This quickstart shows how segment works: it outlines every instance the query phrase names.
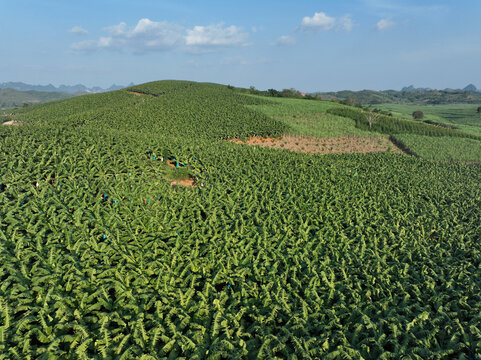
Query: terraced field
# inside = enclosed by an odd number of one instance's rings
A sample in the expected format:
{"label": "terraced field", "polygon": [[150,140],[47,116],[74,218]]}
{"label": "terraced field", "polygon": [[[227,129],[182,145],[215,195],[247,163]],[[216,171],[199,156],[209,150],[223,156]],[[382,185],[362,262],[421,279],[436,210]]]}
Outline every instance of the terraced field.
{"label": "terraced field", "polygon": [[[392,152],[337,154],[312,154],[239,144],[225,139],[300,136],[301,129],[285,119],[293,116],[279,106],[277,115],[261,110],[276,107],[269,99],[243,95],[222,85],[169,81],[150,83],[115,92],[80,97],[23,109],[14,117],[22,126],[0,126],[0,359],[275,359],[475,359],[481,352],[481,165],[458,162],[439,162]],[[330,103],[301,100],[307,105],[298,114],[318,114],[310,118],[314,123],[328,118],[341,121],[328,129],[355,131],[381,139],[394,134],[412,134],[435,138],[472,139],[472,135],[427,125],[418,126],[386,118],[370,129],[362,112]],[[322,137],[322,125],[304,123],[301,127]],[[171,186],[175,179],[191,180],[193,186]]]}

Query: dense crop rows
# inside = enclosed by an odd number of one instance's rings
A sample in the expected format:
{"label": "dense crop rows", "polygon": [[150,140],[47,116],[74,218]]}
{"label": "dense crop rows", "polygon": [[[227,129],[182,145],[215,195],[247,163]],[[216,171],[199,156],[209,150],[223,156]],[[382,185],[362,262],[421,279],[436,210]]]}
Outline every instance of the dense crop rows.
{"label": "dense crop rows", "polygon": [[[167,83],[167,88],[157,86],[158,96],[143,95],[139,96],[122,90],[103,94],[80,97],[67,101],[36,107],[18,116],[19,121],[39,121],[49,127],[54,126],[58,128],[84,127],[96,131],[102,131],[109,128],[148,134],[153,133],[191,139],[229,137],[250,136],[280,132],[287,128],[284,124],[260,113],[247,109],[245,105],[263,104],[265,100],[248,97],[235,93],[223,86],[208,84],[199,84],[176,81]],[[153,84],[147,84],[145,92],[154,93]],[[142,91],[143,88],[135,87],[131,91]]]}
{"label": "dense crop rows", "polygon": [[400,140],[408,148],[419,156],[425,159],[448,161],[460,161],[481,163],[481,141],[467,138],[449,137],[431,137],[409,134],[402,134],[400,135],[396,135],[396,139]]}
{"label": "dense crop rows", "polygon": [[[193,104],[183,98],[146,95],[138,96],[122,92],[110,93],[112,104],[139,107],[127,117],[108,116],[107,106],[88,111],[89,97],[75,99],[84,113],[62,116],[62,102],[53,105],[59,113],[45,106],[22,115],[33,122],[21,128],[0,128],[0,358],[145,359],[295,358],[358,359],[470,359],[481,353],[481,169],[478,165],[442,164],[394,154],[317,156],[244,146],[216,140],[254,127],[261,134],[279,131],[284,125],[252,111],[240,112],[244,100],[210,84]],[[199,177],[196,188],[171,187],[157,175],[160,158],[175,157]],[[208,121],[181,111],[223,102],[238,111],[233,131],[222,135],[223,108],[207,117],[212,122],[204,133],[196,122]],[[49,111],[59,129],[47,127],[48,120],[37,120]],[[191,94],[192,89],[201,94],[202,86],[195,84],[175,94]],[[148,93],[157,94],[165,84],[148,84]]]}
{"label": "dense crop rows", "polygon": [[344,107],[342,108],[332,108],[327,110],[327,113],[339,116],[343,116],[355,120],[357,127],[364,130],[370,130],[382,133],[390,134],[407,134],[405,133],[428,136],[448,136],[480,139],[480,137],[457,130],[410,120],[402,119],[398,119],[388,116],[381,116],[379,120],[373,125],[371,130],[368,121],[363,111],[352,108]]}

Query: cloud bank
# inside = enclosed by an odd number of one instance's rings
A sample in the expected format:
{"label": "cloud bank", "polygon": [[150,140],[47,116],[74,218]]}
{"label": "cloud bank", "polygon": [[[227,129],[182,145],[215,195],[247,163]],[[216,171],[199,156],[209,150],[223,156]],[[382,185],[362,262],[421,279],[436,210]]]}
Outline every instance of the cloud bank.
{"label": "cloud bank", "polygon": [[207,52],[226,47],[247,45],[248,33],[242,32],[241,28],[232,25],[226,27],[222,24],[218,24],[206,26],[195,26],[191,29],[186,29],[176,24],[163,21],[157,22],[145,18],[138,21],[136,27],[130,28],[123,22],[117,25],[108,27],[103,30],[108,34],[96,40],[88,40],[72,43],[70,48],[75,52],[91,52],[101,50],[111,50],[132,52],[139,54],[154,51],[163,51],[175,49],[181,49],[194,52]]}

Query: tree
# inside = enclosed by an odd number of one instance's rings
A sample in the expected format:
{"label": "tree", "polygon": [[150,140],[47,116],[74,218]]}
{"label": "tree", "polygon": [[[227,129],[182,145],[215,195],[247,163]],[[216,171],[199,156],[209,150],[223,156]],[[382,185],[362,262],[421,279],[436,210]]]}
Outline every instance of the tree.
{"label": "tree", "polygon": [[366,118],[369,124],[369,128],[371,129],[373,124],[374,124],[381,118],[382,114],[373,111],[369,111],[365,113]]}
{"label": "tree", "polygon": [[414,120],[421,120],[424,118],[424,114],[423,111],[417,110],[412,113],[412,116]]}
{"label": "tree", "polygon": [[480,105],[477,109],[477,112],[480,116],[481,114],[481,107]]}
{"label": "tree", "polygon": [[280,97],[280,95],[281,93],[275,89],[268,89],[267,91],[269,95],[269,96],[274,97]]}
{"label": "tree", "polygon": [[300,93],[295,89],[293,88],[289,88],[291,89],[283,89],[281,93],[281,97],[290,98],[300,98],[302,97]]}
{"label": "tree", "polygon": [[353,96],[348,96],[346,100],[345,101],[346,105],[353,106],[357,105],[356,104],[356,98]]}

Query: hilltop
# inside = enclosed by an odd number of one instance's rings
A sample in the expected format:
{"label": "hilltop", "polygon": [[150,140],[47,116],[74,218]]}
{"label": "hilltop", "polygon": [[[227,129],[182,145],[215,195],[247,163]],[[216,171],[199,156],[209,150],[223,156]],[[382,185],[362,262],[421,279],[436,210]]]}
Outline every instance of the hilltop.
{"label": "hilltop", "polygon": [[[328,101],[251,96],[226,85],[180,81],[158,81],[105,93],[80,96],[19,109],[12,118],[24,125],[0,127],[0,358],[125,359],[252,359],[287,358],[324,359],[474,358],[481,350],[479,339],[481,304],[481,247],[479,235],[481,188],[481,165],[464,160],[464,151],[455,159],[430,160],[384,147],[391,139],[424,145],[436,142],[455,150],[460,143],[471,149],[479,149],[480,136],[453,129],[380,114],[373,123],[371,111]],[[332,151],[339,138],[374,142],[381,145],[370,153],[345,153]],[[299,143],[294,150],[257,145],[294,138]],[[303,139],[326,151],[314,154],[301,147]]]}

